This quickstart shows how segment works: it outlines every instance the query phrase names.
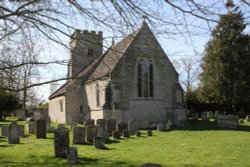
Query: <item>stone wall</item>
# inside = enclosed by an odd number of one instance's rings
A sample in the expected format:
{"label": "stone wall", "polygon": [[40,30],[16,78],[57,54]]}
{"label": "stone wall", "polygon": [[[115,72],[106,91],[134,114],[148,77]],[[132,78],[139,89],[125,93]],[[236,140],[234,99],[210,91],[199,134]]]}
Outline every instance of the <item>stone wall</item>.
{"label": "stone wall", "polygon": [[[66,111],[65,98],[64,96],[60,96],[50,100],[49,103],[49,115],[51,119],[51,121],[59,123],[65,123],[66,121]],[[60,102],[64,102],[62,104],[62,110],[61,112]]]}

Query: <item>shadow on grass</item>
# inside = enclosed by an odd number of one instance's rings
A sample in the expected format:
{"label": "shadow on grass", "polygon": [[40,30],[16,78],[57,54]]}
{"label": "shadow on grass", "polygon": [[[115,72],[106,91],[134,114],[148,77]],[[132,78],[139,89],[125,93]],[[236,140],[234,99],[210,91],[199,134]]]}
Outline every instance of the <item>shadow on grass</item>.
{"label": "shadow on grass", "polygon": [[[56,158],[53,156],[41,156],[27,155],[29,156],[22,161],[23,162],[15,161],[10,161],[10,160],[6,158],[0,159],[0,164],[10,166],[26,167],[28,166],[45,167],[43,166],[58,167],[63,167],[72,166],[72,165],[69,164],[66,158]],[[130,162],[112,160],[108,160],[100,158],[99,159],[95,158],[81,157],[78,158],[78,163],[74,165],[73,166],[98,166],[121,167],[135,167],[135,165],[133,164],[128,163]]]}
{"label": "shadow on grass", "polygon": [[210,119],[210,121],[194,120],[188,120],[189,126],[181,127],[176,127],[172,130],[182,130],[199,131],[216,130],[220,130],[237,131],[241,131],[250,132],[250,126],[249,126],[242,124],[238,124],[238,125],[236,129],[230,129],[222,128],[218,127],[215,121],[211,121]]}

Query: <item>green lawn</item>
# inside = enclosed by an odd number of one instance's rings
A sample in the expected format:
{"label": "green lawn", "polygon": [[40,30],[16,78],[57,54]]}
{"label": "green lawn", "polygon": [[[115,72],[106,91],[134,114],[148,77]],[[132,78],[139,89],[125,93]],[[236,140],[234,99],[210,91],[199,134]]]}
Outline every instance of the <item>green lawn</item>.
{"label": "green lawn", "polygon": [[[153,131],[154,136],[148,138],[145,133],[139,138],[133,136],[129,139],[113,140],[107,146],[107,150],[97,150],[91,145],[70,145],[78,148],[79,160],[79,164],[74,166],[96,166],[112,166],[116,167],[125,166],[140,166],[140,164],[149,162],[162,164],[163,166],[170,167],[174,167],[178,166],[183,167],[235,167],[246,167],[250,166],[250,123],[241,124],[237,130],[228,130],[218,129],[213,121],[207,123],[200,121],[193,122],[190,122],[190,127],[176,129],[169,132],[163,132]],[[7,142],[7,138],[0,137],[0,166],[55,166],[59,167],[64,166],[70,166],[65,159],[58,158],[54,158],[53,141],[53,134],[48,133],[48,139],[36,139],[34,135],[32,135],[27,138],[21,138],[21,144],[13,145],[9,145]],[[0,124],[5,124],[11,122],[0,122]]]}

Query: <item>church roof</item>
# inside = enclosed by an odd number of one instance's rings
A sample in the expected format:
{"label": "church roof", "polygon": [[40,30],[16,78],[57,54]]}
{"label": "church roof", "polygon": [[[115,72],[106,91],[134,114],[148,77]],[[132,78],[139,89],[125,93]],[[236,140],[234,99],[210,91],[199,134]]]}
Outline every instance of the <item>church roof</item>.
{"label": "church roof", "polygon": [[109,48],[102,56],[98,58],[87,66],[82,69],[73,79],[68,81],[52,94],[49,96],[49,100],[59,96],[64,95],[65,92],[68,87],[80,79],[82,80],[82,84],[90,82],[101,78],[106,76],[110,74],[110,73],[115,67],[124,53],[125,53],[127,49],[130,45],[138,33],[142,28],[144,25],[148,26],[144,22],[142,26],[139,30],[135,31],[123,39],[119,42]]}

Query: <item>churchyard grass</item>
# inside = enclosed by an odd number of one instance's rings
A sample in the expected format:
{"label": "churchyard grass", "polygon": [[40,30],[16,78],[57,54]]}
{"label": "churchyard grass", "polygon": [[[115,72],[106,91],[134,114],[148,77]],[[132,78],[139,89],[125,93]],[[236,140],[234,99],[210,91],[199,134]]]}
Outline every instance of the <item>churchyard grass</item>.
{"label": "churchyard grass", "polygon": [[[250,147],[250,122],[245,122],[244,124],[240,124],[237,130],[226,130],[217,128],[214,121],[207,122],[199,121],[191,121],[189,127],[175,129],[169,132],[161,132],[154,130],[153,132],[153,136],[149,137],[146,135],[146,131],[142,131],[142,137],[131,136],[130,138],[122,138],[118,140],[114,140],[111,138],[110,144],[106,144],[106,149],[101,150],[95,149],[93,145],[76,145],[72,144],[72,130],[70,133],[70,146],[77,147],[79,158],[79,164],[73,166],[82,166],[86,167],[91,166],[93,167],[100,166],[128,167],[139,166],[144,163],[157,163],[167,167],[230,167],[234,166],[243,167],[248,167],[250,163],[249,153]],[[31,135],[26,138],[20,137],[20,144],[8,144],[7,137],[0,137],[0,166],[19,166],[23,167],[30,166],[49,166],[53,167],[66,166],[70,166],[66,159],[58,158],[54,158],[53,133],[47,133],[47,139],[36,139],[35,135]],[[5,121],[7,122],[0,122],[0,125],[11,122]],[[23,121],[17,123],[23,124]]]}

